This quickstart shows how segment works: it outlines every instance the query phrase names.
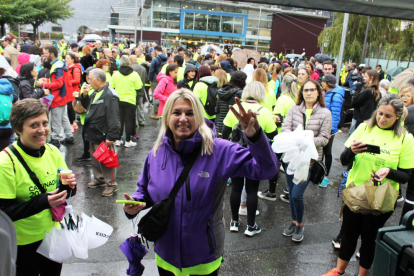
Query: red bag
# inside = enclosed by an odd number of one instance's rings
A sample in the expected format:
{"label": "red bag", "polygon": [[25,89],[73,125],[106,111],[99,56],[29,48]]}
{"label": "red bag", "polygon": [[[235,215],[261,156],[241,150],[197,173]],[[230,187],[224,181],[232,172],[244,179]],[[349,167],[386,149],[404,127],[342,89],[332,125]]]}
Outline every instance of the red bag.
{"label": "red bag", "polygon": [[105,142],[102,142],[98,147],[96,151],[92,155],[100,162],[107,167],[113,168],[118,167],[119,167],[118,156],[113,149],[111,149],[107,146],[106,146]]}

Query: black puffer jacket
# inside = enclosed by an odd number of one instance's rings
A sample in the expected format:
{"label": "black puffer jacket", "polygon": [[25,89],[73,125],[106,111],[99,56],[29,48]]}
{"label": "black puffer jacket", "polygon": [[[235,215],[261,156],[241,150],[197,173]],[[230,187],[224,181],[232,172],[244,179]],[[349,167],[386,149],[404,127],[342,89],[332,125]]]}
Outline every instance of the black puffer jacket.
{"label": "black puffer jacket", "polygon": [[234,86],[230,84],[225,84],[218,90],[217,113],[215,121],[217,131],[220,135],[222,133],[223,125],[223,121],[227,114],[229,110],[229,105],[234,105],[235,103],[235,97],[241,98],[242,93],[243,89]]}
{"label": "black puffer jacket", "polygon": [[19,89],[19,99],[22,100],[28,98],[41,99],[44,95],[44,90],[38,87],[34,87],[34,82],[36,81],[32,78],[28,79],[28,78],[20,76],[16,77],[20,80]]}
{"label": "black puffer jacket", "polygon": [[374,111],[376,110],[377,106],[378,103],[381,97],[380,96],[378,100],[375,99],[375,95],[372,89],[371,88],[367,88],[362,91],[363,92],[356,93],[353,95],[352,102],[352,106],[354,110],[353,118],[357,121],[357,125],[358,125],[364,121],[369,119]]}
{"label": "black puffer jacket", "polygon": [[[184,79],[180,80],[177,84],[177,89],[184,88],[191,90],[192,92],[197,82],[196,78],[197,74],[197,70],[195,66],[191,64],[187,64],[185,70],[184,75]],[[188,79],[187,73],[191,71],[195,71],[196,73],[194,79]]]}
{"label": "black puffer jacket", "polygon": [[85,140],[91,143],[98,144],[106,140],[113,141],[117,140],[119,137],[120,128],[119,103],[119,97],[115,90],[107,84],[101,89],[105,90],[101,94],[100,98],[94,101],[97,91],[96,91],[91,95],[86,97],[82,94],[80,98],[82,105],[88,112],[85,118],[84,126],[85,130]]}

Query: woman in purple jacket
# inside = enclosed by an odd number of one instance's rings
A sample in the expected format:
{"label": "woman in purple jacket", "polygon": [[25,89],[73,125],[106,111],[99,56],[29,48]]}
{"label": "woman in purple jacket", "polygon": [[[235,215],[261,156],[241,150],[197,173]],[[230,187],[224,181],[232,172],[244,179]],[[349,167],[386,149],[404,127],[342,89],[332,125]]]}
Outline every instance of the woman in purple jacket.
{"label": "woman in purple jacket", "polygon": [[266,137],[258,123],[255,113],[250,110],[246,112],[236,97],[240,113],[230,107],[243,127],[249,145],[246,149],[238,144],[215,137],[214,123],[204,118],[202,105],[198,98],[188,89],[180,89],[169,96],[163,111],[161,128],[153,149],[147,156],[141,176],[138,182],[138,190],[131,196],[124,194],[126,199],[146,202],[146,204],[132,205],[124,205],[124,209],[130,219],[134,218],[142,209],[150,207],[167,197],[172,189],[184,166],[184,161],[193,150],[201,146],[201,152],[192,167],[185,185],[179,191],[175,199],[175,205],[171,212],[167,230],[155,245],[156,261],[160,275],[217,275],[223,258],[225,228],[223,222],[223,199],[227,179],[231,177],[247,177],[251,179],[264,180],[273,177],[279,166],[277,158],[271,149]]}

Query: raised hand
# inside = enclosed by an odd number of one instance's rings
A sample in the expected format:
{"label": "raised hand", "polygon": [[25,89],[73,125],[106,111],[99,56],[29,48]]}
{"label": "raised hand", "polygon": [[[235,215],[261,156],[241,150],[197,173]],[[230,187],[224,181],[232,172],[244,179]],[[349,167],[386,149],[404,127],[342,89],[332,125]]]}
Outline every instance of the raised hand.
{"label": "raised hand", "polygon": [[[146,204],[139,204],[135,205],[131,204],[123,204],[123,208],[126,213],[130,215],[135,215],[141,211],[141,210],[145,208]],[[132,198],[132,197],[125,193],[124,192],[124,196],[126,200],[136,201]]]}
{"label": "raised hand", "polygon": [[237,105],[239,109],[239,113],[232,107],[234,106],[229,106],[231,111],[232,111],[235,116],[239,121],[247,137],[250,138],[254,136],[260,129],[260,125],[259,124],[256,115],[259,113],[253,111],[249,109],[247,113],[241,104],[240,100],[236,96],[235,100]]}

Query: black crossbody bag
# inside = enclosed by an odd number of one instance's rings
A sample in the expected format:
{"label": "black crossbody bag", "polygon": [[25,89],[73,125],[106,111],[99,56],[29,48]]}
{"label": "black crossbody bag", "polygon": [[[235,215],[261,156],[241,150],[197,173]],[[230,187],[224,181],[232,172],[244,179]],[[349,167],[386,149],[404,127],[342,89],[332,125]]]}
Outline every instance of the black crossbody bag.
{"label": "black crossbody bag", "polygon": [[187,178],[192,167],[197,157],[200,153],[200,148],[197,148],[192,152],[187,161],[182,172],[181,173],[174,186],[167,198],[166,198],[154,205],[150,211],[144,216],[143,216],[138,224],[138,234],[139,234],[148,241],[155,242],[160,239],[165,232],[167,228],[170,215],[174,205],[175,199],[180,189],[184,183]]}

